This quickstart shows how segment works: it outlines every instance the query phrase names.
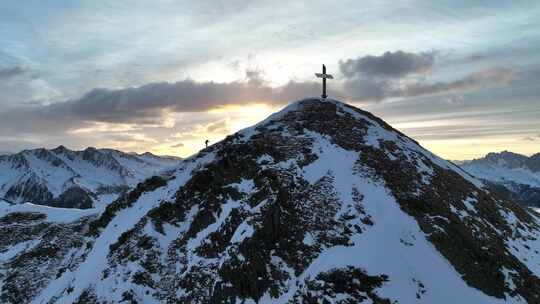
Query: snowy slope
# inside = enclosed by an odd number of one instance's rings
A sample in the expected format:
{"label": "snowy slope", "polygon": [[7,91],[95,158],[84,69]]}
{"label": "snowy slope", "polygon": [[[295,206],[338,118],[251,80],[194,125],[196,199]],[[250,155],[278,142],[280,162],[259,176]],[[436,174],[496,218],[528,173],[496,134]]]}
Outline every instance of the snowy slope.
{"label": "snowy slope", "polygon": [[492,184],[494,188],[513,199],[518,201],[525,205],[540,207],[540,154],[536,154],[530,157],[506,151],[498,153],[488,153],[485,157],[469,161],[462,162],[460,166],[471,174]]}
{"label": "snowy slope", "polygon": [[[26,229],[25,237],[0,238],[0,260],[3,265],[0,300],[7,303],[118,303],[122,301],[144,303],[536,303],[540,295],[540,241],[538,215],[515,204],[492,197],[483,184],[454,165],[437,157],[372,115],[334,100],[306,99],[295,103],[253,127],[241,131],[185,160],[166,177],[149,179],[109,206],[101,214],[77,218],[72,224],[22,212],[7,212],[0,220],[0,236]],[[60,246],[45,250],[47,241],[63,232],[72,236]],[[38,225],[46,225],[51,233],[38,232]]]}
{"label": "snowy slope", "polygon": [[41,205],[36,205],[31,203],[17,204],[14,205],[0,199],[0,218],[12,213],[36,213],[43,214],[47,222],[64,223],[70,223],[82,219],[80,218],[96,215],[100,212],[95,209],[84,209],[64,208],[52,207]]}
{"label": "snowy slope", "polygon": [[159,158],[148,153],[139,155],[135,154],[129,154],[114,150],[89,148],[83,151],[73,151],[61,146],[51,150],[44,149],[26,150],[16,154],[0,156],[0,196],[17,203],[31,202],[37,204],[64,207],[87,208],[106,204],[118,196],[120,192],[135,185],[139,182],[149,177],[178,164],[179,160],[168,158]]}

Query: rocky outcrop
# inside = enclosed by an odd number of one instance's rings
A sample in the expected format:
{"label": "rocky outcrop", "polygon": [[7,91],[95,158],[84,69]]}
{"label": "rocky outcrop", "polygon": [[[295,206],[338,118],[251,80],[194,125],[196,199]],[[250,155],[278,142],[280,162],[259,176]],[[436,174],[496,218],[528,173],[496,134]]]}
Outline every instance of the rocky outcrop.
{"label": "rocky outcrop", "polygon": [[54,207],[69,208],[85,209],[93,207],[93,198],[91,193],[82,188],[77,186],[73,186],[62,193],[58,198],[54,199],[51,205]]}
{"label": "rocky outcrop", "polygon": [[84,243],[83,232],[89,219],[84,219],[71,223],[57,223],[49,222],[44,214],[38,213],[11,213],[0,218],[0,253],[3,257],[0,277],[3,283],[0,292],[0,302],[5,303],[28,303],[48,284],[64,272],[77,266],[85,258],[77,251],[83,249]]}

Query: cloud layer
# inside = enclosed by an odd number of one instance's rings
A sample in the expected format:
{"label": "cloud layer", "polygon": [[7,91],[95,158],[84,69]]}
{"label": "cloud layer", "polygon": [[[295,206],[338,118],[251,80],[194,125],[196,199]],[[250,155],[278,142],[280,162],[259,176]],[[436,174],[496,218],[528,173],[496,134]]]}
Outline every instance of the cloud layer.
{"label": "cloud layer", "polygon": [[[247,70],[245,80],[226,83],[197,81],[188,79],[172,83],[162,82],[121,89],[96,88],[76,99],[48,104],[33,104],[16,107],[7,112],[0,113],[0,134],[8,134],[14,132],[49,132],[59,128],[66,130],[82,127],[92,123],[137,124],[148,126],[163,126],[166,116],[174,113],[203,112],[232,105],[245,105],[259,103],[276,106],[309,96],[318,96],[320,89],[320,83],[308,81],[290,81],[281,86],[273,87],[262,77],[262,72],[255,70]],[[517,78],[516,70],[506,67],[496,67],[480,70],[453,81],[443,82],[430,82],[428,77],[436,65],[436,55],[432,52],[413,53],[401,51],[386,52],[379,56],[369,55],[352,59],[340,60],[339,65],[342,76],[331,84],[332,97],[349,101],[381,101],[388,98],[406,98],[444,94],[454,94],[496,85],[507,84]],[[463,97],[451,95],[444,98],[456,104],[463,104]],[[15,75],[24,71],[19,69],[10,69],[0,75]]]}
{"label": "cloud layer", "polygon": [[205,82],[198,82],[191,80],[185,80],[174,83],[154,83],[135,88],[129,88],[116,90],[104,89],[94,89],[80,98],[50,105],[41,107],[37,110],[50,116],[65,117],[87,121],[95,121],[117,123],[130,122],[144,124],[156,124],[155,119],[161,117],[164,112],[202,112],[230,105],[243,105],[253,103],[264,103],[278,105],[282,105],[290,101],[313,95],[319,90],[319,84],[312,82],[290,82],[283,86],[274,88],[258,82],[235,82],[227,83]]}
{"label": "cloud layer", "polygon": [[399,50],[395,52],[386,52],[380,56],[369,55],[355,59],[349,59],[339,62],[340,69],[344,76],[348,78],[363,77],[368,77],[373,78],[377,77],[390,78],[400,78],[414,73],[415,74],[429,73],[432,69],[435,61],[435,52],[427,52],[416,54]]}
{"label": "cloud layer", "polygon": [[395,52],[387,52],[380,56],[369,55],[355,59],[349,59],[339,62],[340,70],[344,76],[345,80],[343,87],[346,95],[354,100],[371,101],[381,101],[385,99],[399,97],[404,98],[431,95],[436,95],[468,91],[496,85],[506,85],[517,78],[517,73],[513,68],[499,66],[487,68],[477,71],[456,80],[444,82],[440,81],[434,82],[429,81],[429,77],[436,65],[436,54],[432,52],[414,53],[397,51]]}
{"label": "cloud layer", "polygon": [[[149,147],[161,147],[153,152],[174,153],[181,151],[195,151],[206,138],[213,142],[245,125],[235,124],[236,119],[247,121],[245,113],[243,117],[233,117],[228,114],[208,114],[215,110],[225,110],[231,106],[241,106],[248,107],[254,104],[263,104],[272,109],[298,99],[320,95],[321,83],[314,81],[290,80],[281,85],[272,85],[265,77],[265,70],[247,68],[242,79],[230,82],[200,81],[189,78],[174,82],[154,82],[139,86],[115,89],[105,88],[94,88],[80,97],[63,101],[41,102],[37,100],[16,105],[5,111],[0,111],[0,144],[5,143],[11,147],[26,146],[33,141],[59,144],[72,143],[79,145],[99,144],[127,150],[150,150]],[[392,106],[396,112],[423,111],[431,108],[435,113],[445,107],[464,108],[469,106],[468,92],[483,92],[483,89],[509,85],[526,75],[513,66],[480,66],[463,74],[442,78],[437,74],[441,67],[440,58],[437,52],[407,52],[399,50],[378,55],[367,55],[338,61],[339,70],[328,87],[331,97],[350,102],[362,102],[377,105],[388,99],[400,99],[402,107]],[[472,135],[478,138],[491,137],[494,132],[515,136],[522,131],[515,129],[503,132],[496,128],[472,132],[467,130],[477,125],[471,123],[463,126],[446,125],[442,127],[410,128],[410,133],[425,141],[441,139],[460,140]],[[0,79],[11,79],[27,72],[22,68],[0,69]],[[426,98],[433,101],[420,106],[413,103]]]}
{"label": "cloud layer", "polygon": [[26,71],[27,70],[19,66],[14,66],[16,67],[4,68],[0,68],[0,80],[8,79],[25,73]]}

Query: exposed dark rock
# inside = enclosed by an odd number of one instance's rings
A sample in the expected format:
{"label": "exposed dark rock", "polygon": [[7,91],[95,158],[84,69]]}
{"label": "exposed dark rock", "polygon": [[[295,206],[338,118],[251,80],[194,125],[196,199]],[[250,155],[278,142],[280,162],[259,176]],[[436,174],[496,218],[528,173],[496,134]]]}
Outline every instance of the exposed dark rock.
{"label": "exposed dark rock", "polygon": [[305,282],[306,288],[298,291],[295,295],[291,303],[340,303],[347,304],[360,303],[366,301],[376,304],[390,304],[393,302],[389,299],[382,298],[375,293],[375,289],[381,287],[388,279],[387,275],[374,276],[370,276],[360,269],[349,266],[346,268],[332,270],[318,274],[314,280],[309,280]]}
{"label": "exposed dark rock", "polygon": [[70,208],[87,209],[93,207],[93,202],[91,194],[85,190],[79,187],[75,186],[70,188],[60,195],[58,198],[54,199],[53,207]]}
{"label": "exposed dark rock", "polygon": [[15,201],[19,201],[21,197],[27,201],[36,203],[37,204],[46,204],[53,201],[53,195],[45,185],[38,180],[35,176],[31,176],[24,181],[15,184],[8,189],[6,193],[6,198]]}
{"label": "exposed dark rock", "polygon": [[0,235],[3,236],[0,242],[0,250],[6,250],[11,246],[25,242],[29,242],[26,249],[17,254],[4,264],[5,274],[4,284],[0,292],[0,299],[2,303],[27,303],[45,286],[52,280],[58,277],[60,271],[65,268],[73,268],[81,262],[80,257],[69,256],[70,250],[76,250],[82,247],[83,243],[82,232],[86,224],[86,220],[69,224],[57,224],[45,222],[43,214],[27,213],[13,213],[0,220]]}

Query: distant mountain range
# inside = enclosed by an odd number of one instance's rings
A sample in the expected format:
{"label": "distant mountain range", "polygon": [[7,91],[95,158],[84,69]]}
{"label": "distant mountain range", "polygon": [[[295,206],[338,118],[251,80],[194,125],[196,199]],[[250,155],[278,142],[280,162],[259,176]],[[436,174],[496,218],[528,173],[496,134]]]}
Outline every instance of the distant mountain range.
{"label": "distant mountain range", "polygon": [[524,155],[506,151],[498,153],[489,153],[485,157],[468,161],[464,161],[458,162],[467,172],[485,181],[490,188],[512,199],[529,206],[540,207],[540,152],[529,157]]}
{"label": "distant mountain range", "polygon": [[106,204],[117,198],[118,195],[134,186],[139,182],[179,163],[180,159],[172,157],[162,157],[147,153],[142,154],[128,153],[110,149],[104,149],[88,148],[82,151],[76,151],[70,150],[63,146],[49,150],[43,148],[23,151],[16,154],[0,155],[0,197],[11,203],[22,203],[29,202],[35,204],[69,208],[90,208]]}

